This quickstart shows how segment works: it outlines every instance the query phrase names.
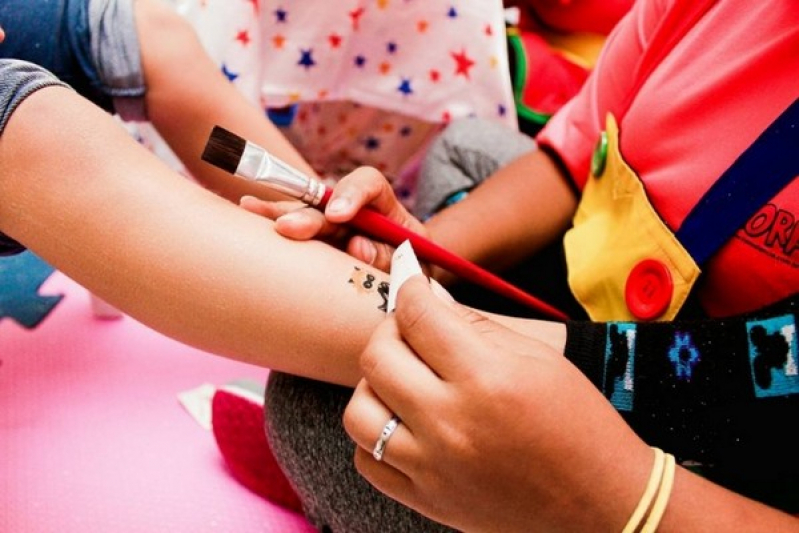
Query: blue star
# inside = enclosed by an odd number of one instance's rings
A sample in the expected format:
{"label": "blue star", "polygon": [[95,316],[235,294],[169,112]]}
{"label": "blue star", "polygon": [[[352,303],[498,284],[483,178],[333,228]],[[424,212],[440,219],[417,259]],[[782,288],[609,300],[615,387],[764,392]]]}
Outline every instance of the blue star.
{"label": "blue star", "polygon": [[369,136],[364,143],[366,150],[370,151],[374,151],[379,149],[381,144],[379,139],[373,136]]}
{"label": "blue star", "polygon": [[64,295],[48,296],[42,296],[38,294],[38,290],[54,271],[52,267],[30,252],[25,252],[18,255],[0,258],[0,320],[5,317],[10,317],[27,329],[33,329],[46,318],[51,311],[62,299]]}
{"label": "blue star", "polygon": [[499,104],[498,107],[498,112],[499,116],[503,117],[506,116],[507,112],[507,109],[505,105],[501,104]]}
{"label": "blue star", "polygon": [[386,49],[389,54],[395,54],[397,50],[397,44],[394,42],[390,42],[386,44]]}
{"label": "blue star", "polygon": [[413,131],[411,126],[407,125],[401,128],[399,132],[401,137],[406,137],[411,135]]}
{"label": "blue star", "polygon": [[362,55],[359,55],[354,58],[354,62],[355,66],[359,68],[363,68],[367,62],[366,58]]}
{"label": "blue star", "polygon": [[408,95],[413,94],[413,90],[411,86],[411,80],[408,78],[403,78],[400,84],[397,89],[400,92],[407,96]]}
{"label": "blue star", "polygon": [[276,10],[275,9],[274,14],[277,22],[280,23],[284,23],[287,21],[287,17],[288,15],[287,11],[282,8],[280,8]]}
{"label": "blue star", "polygon": [[307,70],[316,65],[316,63],[312,57],[313,51],[311,48],[306,50],[301,50],[301,57],[299,61],[298,60],[298,65],[304,66]]}
{"label": "blue star", "polygon": [[458,13],[456,8],[453,6],[451,6],[447,13],[447,17],[448,17],[453,19],[458,17]]}
{"label": "blue star", "polygon": [[229,70],[226,64],[222,64],[222,71],[226,78],[231,82],[235,81],[239,76],[240,75]]}

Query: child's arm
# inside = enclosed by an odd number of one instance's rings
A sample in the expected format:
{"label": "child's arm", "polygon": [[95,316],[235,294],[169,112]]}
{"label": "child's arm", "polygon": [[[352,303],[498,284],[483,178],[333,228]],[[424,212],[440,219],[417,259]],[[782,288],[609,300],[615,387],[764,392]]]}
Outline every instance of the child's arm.
{"label": "child's arm", "polygon": [[201,161],[200,156],[213,126],[220,125],[266,148],[276,156],[309,175],[315,175],[314,171],[278,129],[266,118],[263,110],[250,103],[225,77],[207,54],[190,24],[171,8],[159,0],[137,0],[134,4],[136,25],[140,44],[142,67],[147,87],[146,103],[149,120],[195,178],[207,188],[235,202],[247,194],[273,199],[281,197],[262,186],[236,179]]}
{"label": "child's arm", "polygon": [[293,242],[276,235],[269,221],[245,211],[177,175],[137,143],[105,113],[65,87],[45,87],[25,99],[13,113],[0,140],[0,230],[19,241],[92,292],[146,324],[174,338],[215,353],[283,371],[339,383],[354,384],[358,375],[357,357],[376,324],[383,319],[381,285],[387,278],[356,260],[320,242]]}

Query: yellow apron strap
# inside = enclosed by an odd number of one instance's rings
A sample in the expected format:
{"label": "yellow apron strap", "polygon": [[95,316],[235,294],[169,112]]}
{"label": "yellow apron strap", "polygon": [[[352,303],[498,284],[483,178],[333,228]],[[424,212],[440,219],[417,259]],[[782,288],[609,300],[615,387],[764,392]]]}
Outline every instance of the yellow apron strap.
{"label": "yellow apron strap", "polygon": [[701,272],[698,266],[650,204],[641,181],[623,159],[618,146],[618,127],[614,117],[608,114],[606,132],[601,139],[592,164],[592,174],[587,183],[575,216],[573,228],[567,232],[564,243],[568,268],[569,284],[575,296],[594,321],[672,320],[684,304]]}

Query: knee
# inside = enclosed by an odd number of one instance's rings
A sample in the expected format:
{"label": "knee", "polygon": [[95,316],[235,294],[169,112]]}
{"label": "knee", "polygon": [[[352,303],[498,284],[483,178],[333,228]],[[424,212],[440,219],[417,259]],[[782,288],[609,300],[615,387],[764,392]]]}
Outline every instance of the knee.
{"label": "knee", "polygon": [[449,160],[453,159],[457,157],[457,149],[464,146],[471,146],[477,142],[479,143],[483,133],[494,125],[492,121],[480,118],[472,117],[458,119],[451,122],[443,129],[441,133],[433,142],[429,152],[443,156]]}

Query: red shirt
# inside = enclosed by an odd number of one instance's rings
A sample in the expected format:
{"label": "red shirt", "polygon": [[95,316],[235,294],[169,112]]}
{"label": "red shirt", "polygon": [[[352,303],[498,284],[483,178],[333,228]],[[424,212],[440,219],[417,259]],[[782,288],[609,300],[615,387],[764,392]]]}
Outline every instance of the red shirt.
{"label": "red shirt", "polygon": [[[642,180],[651,203],[672,231],[676,231],[695,204],[722,173],[799,95],[799,9],[794,1],[751,2],[747,0],[719,0],[675,42],[669,42],[688,9],[696,0],[639,0],[609,37],[595,70],[579,94],[554,116],[537,140],[553,148],[562,157],[579,189],[583,187],[589,175],[590,159],[608,112],[615,114],[620,126],[620,148],[624,158]],[[795,179],[754,216],[705,266],[698,290],[705,310],[714,317],[753,310],[799,291],[799,187]],[[640,69],[645,57],[660,57],[647,77]],[[784,157],[797,157],[798,151]]]}

